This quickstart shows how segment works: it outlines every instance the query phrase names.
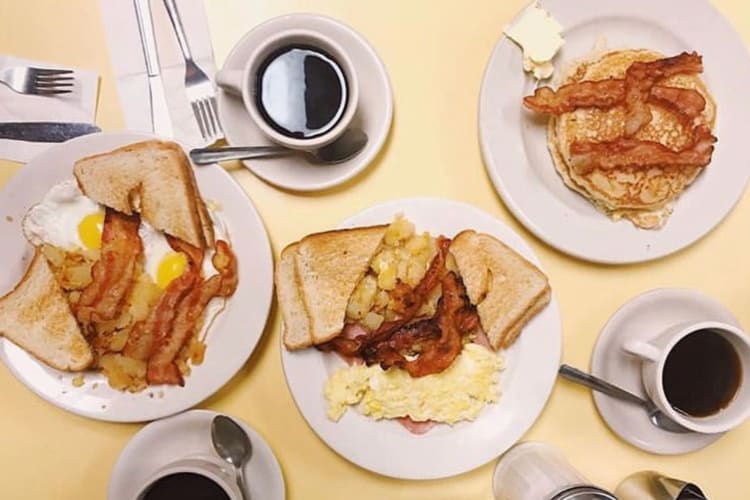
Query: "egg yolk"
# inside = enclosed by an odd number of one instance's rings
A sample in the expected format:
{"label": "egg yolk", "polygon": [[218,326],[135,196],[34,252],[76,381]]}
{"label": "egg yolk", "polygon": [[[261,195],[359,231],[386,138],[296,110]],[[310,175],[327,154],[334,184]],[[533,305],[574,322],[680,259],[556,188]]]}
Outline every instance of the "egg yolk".
{"label": "egg yolk", "polygon": [[78,232],[80,240],[85,247],[93,250],[100,249],[101,245],[102,234],[105,215],[103,212],[94,212],[84,217],[78,224]]}
{"label": "egg yolk", "polygon": [[178,252],[173,252],[166,255],[159,264],[156,274],[156,283],[159,288],[164,289],[175,279],[182,275],[188,264],[186,255]]}

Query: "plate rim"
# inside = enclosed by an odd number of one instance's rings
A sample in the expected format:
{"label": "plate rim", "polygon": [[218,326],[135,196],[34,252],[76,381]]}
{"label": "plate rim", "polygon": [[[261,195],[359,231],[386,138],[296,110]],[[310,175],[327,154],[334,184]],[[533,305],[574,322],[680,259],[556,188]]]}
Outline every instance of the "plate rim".
{"label": "plate rim", "polygon": [[[306,424],[325,445],[348,462],[364,469],[384,476],[412,480],[429,480],[455,476],[475,469],[493,460],[521,439],[541,416],[548,403],[557,378],[557,370],[562,357],[563,338],[562,319],[555,293],[553,288],[551,300],[545,313],[549,315],[547,329],[552,330],[543,340],[546,347],[553,346],[546,351],[545,358],[549,358],[550,366],[548,377],[534,386],[535,393],[543,396],[532,405],[528,405],[531,410],[527,420],[511,428],[513,432],[508,433],[508,428],[504,429],[506,435],[499,434],[500,438],[495,440],[500,446],[494,447],[491,453],[481,451],[474,455],[482,455],[436,471],[433,464],[421,471],[398,472],[390,467],[374,464],[360,453],[342,449],[336,444],[331,443],[330,438],[324,431],[315,426],[321,424],[312,420],[316,417],[308,414],[309,410],[295,393],[295,383],[290,378],[290,358],[300,352],[291,353],[283,346],[283,320],[280,324],[280,355],[285,379],[292,399]],[[409,197],[387,200],[365,208],[346,218],[337,225],[337,229],[362,225],[355,221],[361,217],[367,217],[369,213],[389,209],[393,215],[406,203],[445,204],[449,207],[465,209],[474,214],[480,214],[516,241],[512,243],[503,241],[523,256],[543,269],[538,257],[530,244],[506,223],[495,216],[473,205],[453,199],[436,197]],[[445,446],[455,443],[453,434],[447,435],[435,436],[435,441],[442,441]],[[427,437],[409,435],[408,439],[420,440],[431,439],[428,433]],[[434,231],[428,227],[418,226],[418,230]],[[378,425],[384,422],[368,421],[367,425]],[[523,354],[528,355],[530,349],[515,355],[519,357]],[[501,394],[499,405],[503,403]],[[516,244],[520,244],[521,248],[517,248]],[[322,386],[320,392],[322,397]]]}
{"label": "plate rim", "polygon": [[[265,244],[259,241],[257,249],[271,267],[267,286],[254,288],[266,291],[258,299],[263,300],[265,315],[254,342],[248,343],[247,354],[242,356],[243,360],[230,370],[223,382],[211,384],[217,386],[207,391],[199,391],[199,396],[187,399],[191,400],[169,408],[155,403],[152,409],[142,412],[134,412],[130,410],[125,414],[112,414],[77,408],[74,401],[70,403],[47,395],[20,372],[17,366],[9,361],[6,348],[19,350],[44,369],[54,370],[7,339],[0,337],[0,360],[14,378],[37,396],[50,404],[70,413],[95,420],[119,423],[131,423],[146,422],[174,415],[194,407],[218,392],[241,371],[263,339],[263,335],[267,327],[274,294],[273,273],[274,260],[270,240],[262,218],[250,196],[233,178],[229,173],[217,164],[196,167],[191,163],[191,168],[212,169],[218,177],[235,191],[238,199],[242,197],[243,203],[247,202],[259,230],[265,235]],[[26,174],[20,172],[29,172],[28,165],[54,152],[59,148],[70,147],[71,143],[76,144],[93,140],[111,140],[118,143],[114,148],[142,140],[157,140],[173,142],[179,145],[186,154],[190,147],[174,139],[142,132],[124,131],[104,131],[78,137],[52,146],[36,155],[23,166],[19,173],[14,174],[0,191],[0,197],[5,197],[11,189],[16,188]],[[144,389],[143,393],[159,391],[164,386],[158,385]],[[62,374],[69,374],[73,372],[56,371]],[[80,373],[84,375],[92,372],[88,370]],[[125,395],[130,393],[119,391]],[[72,387],[71,392],[78,388]]]}

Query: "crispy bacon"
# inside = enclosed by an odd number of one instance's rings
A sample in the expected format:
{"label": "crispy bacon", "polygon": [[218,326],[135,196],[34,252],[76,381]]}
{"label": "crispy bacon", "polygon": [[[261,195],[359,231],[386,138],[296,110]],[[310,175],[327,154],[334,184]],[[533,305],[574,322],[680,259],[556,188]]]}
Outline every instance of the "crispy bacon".
{"label": "crispy bacon", "polygon": [[[556,92],[548,87],[538,88],[533,95],[524,97],[523,102],[526,107],[536,112],[546,114],[559,115],[570,112],[580,108],[589,108],[608,109],[624,103],[625,99],[625,80],[611,78],[606,80],[577,82],[561,86]],[[652,86],[646,102],[663,107],[691,119],[699,116],[705,108],[705,99],[700,93],[692,89],[662,86]]]}
{"label": "crispy bacon", "polygon": [[[413,378],[441,372],[450,366],[462,350],[464,338],[473,332],[469,330],[462,330],[463,326],[473,326],[475,322],[467,320],[473,310],[461,280],[454,272],[448,272],[442,280],[442,294],[435,317],[415,324],[420,326],[413,329],[413,334],[397,332],[392,337],[398,337],[398,343],[392,344],[389,339],[381,343],[383,349],[376,348],[374,352],[386,354],[381,358],[376,356],[365,359],[368,364],[378,361],[384,370],[393,366],[406,370]],[[407,356],[418,356],[414,359],[408,359]]]}
{"label": "crispy bacon", "polygon": [[651,121],[652,116],[647,104],[652,89],[658,80],[677,74],[690,73],[702,73],[703,69],[701,56],[694,52],[690,54],[683,52],[677,56],[655,60],[650,62],[635,62],[628,67],[625,76],[625,103],[626,107],[625,130],[625,137],[631,137],[640,129]]}
{"label": "crispy bacon", "polygon": [[123,352],[126,356],[144,361],[149,359],[154,348],[171,329],[175,317],[177,313],[177,307],[183,299],[198,283],[200,279],[200,269],[190,257],[187,268],[182,275],[172,281],[151,310],[146,320],[136,323],[130,333]]}
{"label": "crispy bacon", "polygon": [[[238,276],[236,259],[228,245],[225,241],[219,240],[216,244],[216,252],[211,260],[219,274],[215,275],[204,281],[189,291],[179,303],[169,333],[155,338],[153,350],[148,360],[147,381],[152,384],[162,384],[184,385],[183,377],[175,363],[175,359],[182,348],[195,332],[196,325],[200,317],[210,300],[215,297],[229,297],[235,292],[238,282]],[[189,260],[197,257],[197,252]],[[180,242],[180,244],[190,246],[186,243]]]}
{"label": "crispy bacon", "polygon": [[700,126],[695,129],[692,143],[681,150],[674,151],[657,142],[645,141],[622,137],[609,141],[596,143],[590,142],[573,142],[570,147],[571,155],[571,167],[582,176],[596,169],[607,170],[629,168],[645,169],[655,167],[703,167],[710,162],[716,139],[711,133],[710,129],[705,126]]}
{"label": "crispy bacon", "polygon": [[133,279],[137,262],[142,252],[142,246],[138,233],[139,219],[138,215],[129,216],[107,208],[105,215],[100,255],[99,259],[92,268],[92,281],[82,292],[74,311],[77,319],[83,326],[85,331],[89,332],[91,323],[112,320],[121,314],[128,295],[134,283]]}
{"label": "crispy bacon", "polygon": [[[360,335],[356,337],[350,337],[339,335],[330,341],[316,346],[320,350],[326,352],[334,351],[345,357],[359,356],[363,348],[369,344],[375,344],[390,337],[392,333],[411,321],[427,299],[431,292],[437,285],[445,271],[445,261],[451,240],[442,236],[437,239],[437,252],[423,278],[409,295],[408,299],[404,297],[399,301],[401,305],[399,319],[385,322],[374,332],[369,335]],[[400,291],[402,295],[406,292]]]}

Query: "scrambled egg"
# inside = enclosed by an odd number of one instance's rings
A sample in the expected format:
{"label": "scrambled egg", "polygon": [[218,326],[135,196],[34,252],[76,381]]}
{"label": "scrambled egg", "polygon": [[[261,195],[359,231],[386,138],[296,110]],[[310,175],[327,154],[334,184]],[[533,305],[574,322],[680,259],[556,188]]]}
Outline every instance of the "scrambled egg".
{"label": "scrambled egg", "polygon": [[497,354],[477,344],[468,343],[452,365],[442,372],[414,379],[405,371],[398,369],[383,370],[377,365],[369,366],[359,365],[344,367],[336,371],[328,380],[324,389],[324,395],[328,403],[328,418],[338,421],[350,405],[357,405],[362,413],[377,419],[409,416],[416,421],[429,420],[451,424],[464,420],[473,420],[487,403],[495,402],[499,399],[498,372],[504,368],[504,360]]}

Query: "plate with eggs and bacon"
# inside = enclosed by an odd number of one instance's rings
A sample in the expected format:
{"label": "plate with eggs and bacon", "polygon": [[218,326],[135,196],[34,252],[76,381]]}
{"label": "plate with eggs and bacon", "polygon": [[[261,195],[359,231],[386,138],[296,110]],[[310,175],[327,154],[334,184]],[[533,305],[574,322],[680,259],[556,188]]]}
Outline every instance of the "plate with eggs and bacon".
{"label": "plate with eggs and bacon", "polygon": [[275,269],[276,292],[283,323],[282,363],[288,386],[302,415],[317,435],[336,452],[361,467],[388,476],[411,479],[433,479],[463,473],[495,458],[519,439],[535,421],[545,405],[555,379],[561,348],[561,327],[558,307],[548,280],[531,248],[514,232],[491,215],[468,205],[444,199],[412,198],[383,203],[350,217],[335,230],[311,234],[285,247]]}
{"label": "plate with eggs and bacon", "polygon": [[188,409],[217,391],[239,370],[252,353],[263,331],[271,302],[273,262],[265,227],[249,198],[224,170],[216,165],[194,169],[180,144],[132,133],[106,133],[81,137],[55,146],[33,159],[12,179],[0,195],[0,238],[4,242],[0,252],[6,271],[0,277],[0,358],[16,377],[41,397],[67,410],[91,418],[112,421],[148,421]]}

